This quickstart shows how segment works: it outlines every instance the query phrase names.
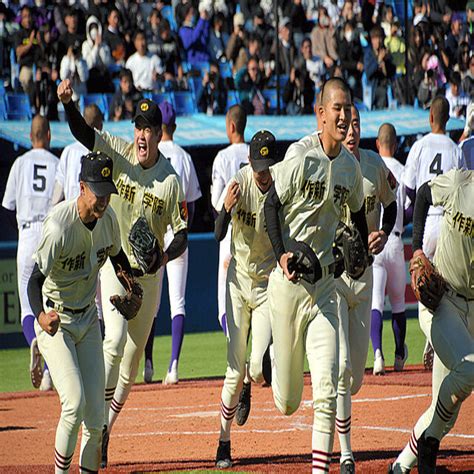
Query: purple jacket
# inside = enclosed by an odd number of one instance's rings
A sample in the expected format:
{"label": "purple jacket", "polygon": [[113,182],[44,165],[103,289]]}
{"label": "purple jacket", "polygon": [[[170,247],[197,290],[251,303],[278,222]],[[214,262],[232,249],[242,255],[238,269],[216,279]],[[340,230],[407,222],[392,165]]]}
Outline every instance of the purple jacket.
{"label": "purple jacket", "polygon": [[204,61],[209,61],[210,57],[208,50],[208,44],[210,29],[210,21],[200,18],[194,28],[192,27],[183,25],[179,30],[179,34],[186,56],[187,63],[194,64]]}

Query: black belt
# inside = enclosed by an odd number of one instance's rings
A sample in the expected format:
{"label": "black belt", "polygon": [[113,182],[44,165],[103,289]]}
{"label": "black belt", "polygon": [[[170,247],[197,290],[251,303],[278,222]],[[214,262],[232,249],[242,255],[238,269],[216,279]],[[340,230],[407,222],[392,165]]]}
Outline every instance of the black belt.
{"label": "black belt", "polygon": [[460,293],[455,292],[455,291],[450,288],[447,289],[448,293],[451,293],[449,294],[454,295],[462,299],[467,302],[474,301],[474,298],[469,298],[464,295]]}
{"label": "black belt", "polygon": [[54,309],[60,312],[65,312],[73,314],[80,314],[85,312],[90,306],[90,304],[82,308],[78,309],[73,309],[62,306],[55,303],[51,300],[48,298],[46,301],[46,305],[49,307]]}

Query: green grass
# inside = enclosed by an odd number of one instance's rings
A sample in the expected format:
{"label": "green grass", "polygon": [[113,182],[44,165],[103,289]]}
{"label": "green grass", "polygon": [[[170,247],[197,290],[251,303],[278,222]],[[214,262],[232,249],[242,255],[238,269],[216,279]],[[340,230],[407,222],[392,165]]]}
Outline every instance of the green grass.
{"label": "green grass", "polygon": [[[220,332],[189,334],[185,335],[179,369],[180,379],[223,376],[226,368],[226,345],[224,335]],[[24,348],[20,349],[12,349],[0,350],[0,392],[12,392],[32,390],[29,372],[29,349]],[[425,339],[419,327],[417,319],[408,319],[406,340],[409,350],[408,364],[421,364]],[[171,336],[166,336],[155,337],[154,350],[154,380],[160,380],[165,376],[169,362],[171,346]],[[383,346],[386,364],[392,366],[394,355],[394,344],[390,321],[384,320]],[[373,367],[373,351],[370,345],[366,367]],[[143,358],[142,360],[136,382],[143,382]]]}

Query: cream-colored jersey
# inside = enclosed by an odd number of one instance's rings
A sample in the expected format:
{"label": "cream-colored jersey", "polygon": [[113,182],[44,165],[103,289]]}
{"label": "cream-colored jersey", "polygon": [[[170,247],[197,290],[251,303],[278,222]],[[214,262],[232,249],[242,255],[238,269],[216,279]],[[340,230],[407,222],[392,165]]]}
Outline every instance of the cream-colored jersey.
{"label": "cream-colored jersey", "polygon": [[101,151],[108,155],[114,161],[113,174],[114,181],[118,191],[118,195],[112,195],[110,203],[116,214],[119,222],[122,242],[122,247],[127,255],[133,268],[139,268],[128,241],[130,230],[139,217],[145,216],[150,227],[162,249],[164,245],[164,236],[169,224],[175,234],[187,227],[187,210],[182,189],[175,171],[169,161],[161,153],[156,164],[148,169],[143,169],[135,156],[134,145],[106,132],[96,130],[95,138],[94,151]]}
{"label": "cream-colored jersey", "polygon": [[231,252],[236,264],[237,272],[244,276],[248,275],[255,286],[266,288],[270,272],[276,265],[276,261],[271,243],[266,230],[264,212],[264,203],[268,194],[260,191],[253,178],[253,170],[249,165],[239,171],[232,181],[238,182],[241,194],[239,200],[232,210],[232,229]]}
{"label": "cream-colored jersey", "polygon": [[363,182],[360,167],[355,157],[343,147],[336,158],[330,159],[324,152],[317,133],[303,138],[289,147],[283,161],[272,167],[275,181],[275,189],[282,205],[284,218],[282,224],[283,241],[286,249],[289,240],[293,239],[307,243],[316,253],[323,267],[333,263],[332,245],[335,237],[335,231],[344,205],[347,204],[353,212],[359,211],[363,203]]}
{"label": "cream-colored jersey", "polygon": [[41,273],[47,277],[43,285],[43,295],[51,300],[57,305],[72,309],[81,309],[94,302],[97,286],[97,279],[99,270],[105,262],[109,255],[116,256],[121,249],[119,225],[114,211],[109,206],[102,218],[98,219],[94,228],[90,231],[80,219],[77,204],[77,198],[69,201],[64,201],[53,208],[44,221],[41,240],[33,257],[36,262]]}
{"label": "cream-colored jersey", "polygon": [[468,298],[474,298],[474,205],[474,171],[452,169],[448,172],[435,178],[429,182],[434,206],[443,205],[444,211],[440,232],[434,258],[434,263],[450,286],[456,291]]}
{"label": "cream-colored jersey", "polygon": [[[370,150],[359,149],[360,157],[360,166],[363,178],[363,189],[365,204],[366,217],[369,234],[379,229],[381,213],[381,206],[386,207],[396,200],[396,193],[397,183],[395,178],[378,154]],[[347,224],[350,222],[350,213],[347,212],[347,205],[344,211],[342,220]]]}

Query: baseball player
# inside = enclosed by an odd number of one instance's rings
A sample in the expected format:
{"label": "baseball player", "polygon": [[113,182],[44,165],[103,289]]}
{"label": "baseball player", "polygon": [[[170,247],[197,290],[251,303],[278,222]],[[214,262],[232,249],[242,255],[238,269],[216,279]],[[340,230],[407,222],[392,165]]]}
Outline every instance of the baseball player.
{"label": "baseball player", "polygon": [[[340,323],[339,330],[339,379],[338,383],[336,427],[338,432],[341,449],[341,473],[351,473],[356,470],[351,445],[351,396],[358,392],[362,384],[369,342],[372,292],[372,266],[368,266],[359,279],[354,279],[345,271],[336,281],[337,306]],[[352,105],[352,114],[350,126],[344,142],[345,146],[359,161],[363,179],[363,192],[365,200],[365,212],[369,234],[368,241],[370,254],[377,255],[382,251],[394,226],[397,214],[397,208],[395,191],[397,182],[378,154],[369,150],[360,149],[360,118],[356,107]],[[348,224],[349,218],[346,209],[341,220]],[[382,225],[379,230],[380,222],[381,204],[384,208]]]}
{"label": "baseball player", "polygon": [[424,233],[431,206],[443,206],[444,212],[434,258],[434,265],[446,282],[447,287],[437,308],[433,312],[420,303],[419,319],[421,328],[435,350],[433,369],[432,402],[429,408],[418,420],[407,445],[389,469],[391,473],[408,473],[418,460],[418,473],[436,473],[436,460],[441,438],[447,434],[454,424],[462,403],[471,393],[474,388],[474,292],[472,271],[474,258],[474,214],[473,210],[474,194],[474,171],[453,170],[434,178],[420,187],[416,199],[413,226],[413,243],[414,259],[423,256]]}
{"label": "baseball player", "polygon": [[57,157],[48,151],[51,137],[50,127],[47,119],[37,114],[32,121],[30,135],[32,150],[17,158],[13,164],[8,178],[2,203],[3,207],[11,211],[16,211],[19,234],[17,256],[17,269],[18,287],[21,311],[21,320],[23,332],[30,348],[30,373],[33,386],[42,390],[50,390],[52,387],[50,375],[46,365],[43,372],[41,356],[34,330],[34,315],[27,296],[27,286],[34,264],[32,257],[40,239],[43,222],[51,207],[51,199],[53,194],[55,174],[58,163]]}
{"label": "baseball player", "polygon": [[[173,135],[176,129],[176,113],[172,105],[165,101],[159,105],[162,116],[162,129],[163,135],[159,145],[159,150],[170,162],[177,174],[182,188],[188,208],[188,229],[192,224],[196,200],[202,196],[196,172],[191,157],[186,151],[173,141]],[[168,280],[172,325],[172,345],[170,361],[168,371],[163,381],[165,385],[178,383],[178,365],[184,333],[185,303],[185,296],[188,262],[188,248],[184,253],[166,265]],[[151,383],[153,375],[153,362],[152,357],[156,315],[145,348],[145,356],[144,379],[146,383]],[[164,238],[165,250],[173,238],[173,232],[169,228]],[[161,299],[162,287],[165,267],[160,268],[159,289],[159,302]]]}
{"label": "baseball player", "polygon": [[[247,120],[247,116],[244,108],[240,105],[234,105],[226,112],[226,131],[230,144],[227,148],[219,151],[214,160],[212,170],[211,201],[212,205],[216,210],[225,188],[230,179],[236,175],[240,168],[248,164],[249,148],[244,139],[244,134]],[[226,293],[226,275],[231,256],[230,248],[231,232],[228,232],[225,237],[219,244],[218,290],[218,316],[219,322],[225,334],[227,334],[227,329],[225,309]]]}
{"label": "baseball player", "polygon": [[62,410],[56,433],[55,448],[55,473],[69,473],[81,423],[83,423],[83,432],[79,462],[80,472],[98,472],[104,412],[104,364],[101,335],[94,300],[99,269],[110,255],[114,269],[132,272],[125,253],[121,249],[119,227],[115,213],[108,205],[111,193],[117,193],[112,177],[112,160],[103,154],[92,153],[85,156],[82,161],[79,198],[61,203],[53,208],[44,222],[40,241],[34,256],[35,265],[28,284],[28,298],[35,317],[35,329],[40,350],[48,364],[54,384],[61,400]]}
{"label": "baseball player", "polygon": [[[123,249],[127,255],[144,291],[143,303],[137,317],[130,321],[125,321],[109,301],[109,296],[123,291],[109,261],[101,269],[101,287],[105,330],[104,349],[106,390],[105,394],[106,408],[102,447],[102,467],[106,467],[109,434],[126,400],[137,375],[140,360],[157,310],[159,293],[158,278],[158,269],[183,253],[187,246],[186,203],[177,177],[170,163],[157,149],[161,136],[161,113],[157,104],[146,98],[138,103],[135,114],[134,143],[129,143],[106,132],[95,131],[87,125],[71,100],[72,90],[70,82],[66,79],[58,87],[58,96],[64,105],[69,125],[74,136],[89,149],[106,153],[114,162],[114,180],[119,194],[111,198],[111,205],[118,217]],[[157,245],[149,255],[137,255],[133,253],[130,238],[130,232],[143,216],[145,224],[157,240]],[[165,252],[161,255],[168,224],[172,229],[174,238]],[[147,260],[150,264],[145,273],[140,267],[139,260]]]}
{"label": "baseball player", "polygon": [[408,350],[405,344],[406,326],[405,303],[406,273],[404,254],[404,245],[402,240],[404,211],[405,207],[410,204],[405,192],[405,188],[402,182],[404,167],[394,156],[397,146],[397,138],[396,131],[393,125],[389,123],[383,123],[379,129],[376,144],[380,156],[387,167],[395,178],[398,184],[396,197],[397,209],[397,215],[394,226],[383,251],[375,256],[373,266],[373,279],[371,325],[371,339],[374,352],[374,364],[373,371],[374,375],[383,375],[385,371],[385,362],[382,347],[382,336],[384,301],[386,291],[390,300],[392,312],[392,326],[395,342],[395,348],[394,371],[402,371],[408,355]]}
{"label": "baseball player", "polygon": [[466,122],[463,134],[461,138],[465,139],[461,140],[459,146],[461,150],[467,169],[472,170],[474,169],[474,136],[472,133],[474,129],[474,101],[471,101],[467,108],[466,117]]}
{"label": "baseball player", "polygon": [[[446,125],[449,119],[449,102],[443,96],[437,96],[431,104],[429,120],[431,132],[414,143],[408,155],[405,166],[404,183],[407,189],[407,194],[412,202],[415,202],[415,193],[423,184],[431,179],[452,169],[465,168],[465,164],[461,152],[454,142],[446,134]],[[443,210],[441,207],[432,207],[429,212],[424,233],[423,251],[430,260],[433,258],[439,233]],[[426,368],[431,370],[433,362],[433,351],[427,340],[424,352],[423,361]]]}
{"label": "baseball player", "polygon": [[[332,454],[336,408],[339,340],[334,272],[335,268],[332,245],[343,206],[347,204],[353,213],[353,218],[366,243],[367,231],[365,218],[361,171],[356,159],[342,145],[349,127],[351,115],[350,89],[342,79],[332,78],[323,85],[319,121],[322,131],[308,136],[290,146],[283,161],[272,167],[274,182],[265,203],[265,214],[267,229],[278,264],[269,276],[268,292],[274,358],[272,385],[275,404],[283,414],[290,415],[299,407],[303,389],[304,356],[306,352],[312,379],[314,417],[312,437],[312,473],[328,472]],[[313,262],[314,278],[308,281],[292,270],[294,248],[305,248],[307,259]]]}
{"label": "baseball player", "polygon": [[230,439],[231,425],[235,415],[246,371],[246,357],[249,332],[252,326],[252,348],[249,369],[250,378],[257,382],[263,381],[262,366],[263,357],[271,338],[271,331],[268,311],[267,288],[269,274],[276,264],[271,244],[265,228],[264,204],[272,179],[269,167],[275,163],[276,143],[274,135],[268,131],[262,130],[254,135],[250,143],[250,166],[243,167],[230,182],[226,189],[224,202],[215,224],[215,236],[218,241],[222,240],[227,232],[228,226],[232,220],[231,252],[232,256],[227,273],[226,309],[227,321],[227,370],[221,397],[220,435],[216,458],[216,466],[221,469],[232,467]]}

